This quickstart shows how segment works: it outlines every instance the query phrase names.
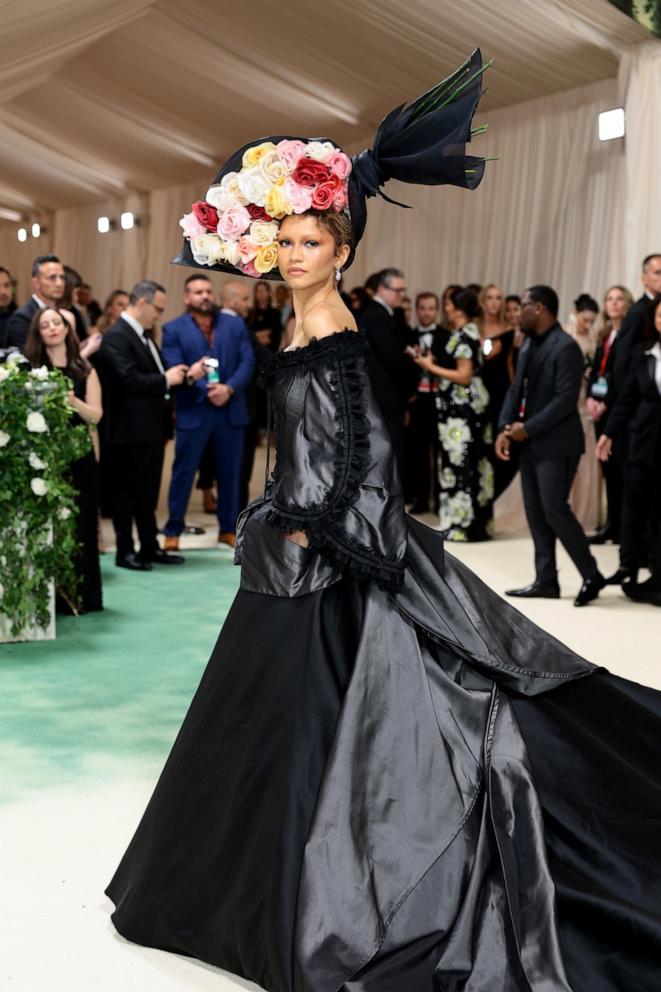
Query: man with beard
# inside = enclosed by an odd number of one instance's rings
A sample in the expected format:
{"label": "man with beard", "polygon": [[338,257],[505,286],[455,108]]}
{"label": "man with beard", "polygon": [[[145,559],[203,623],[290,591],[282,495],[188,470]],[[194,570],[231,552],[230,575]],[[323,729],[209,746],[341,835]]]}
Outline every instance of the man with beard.
{"label": "man with beard", "polygon": [[582,577],[583,583],[574,603],[583,606],[596,599],[605,582],[589,549],[587,539],[568,502],[569,493],[585,444],[583,430],[578,412],[578,399],[584,372],[582,353],[575,341],[564,332],[557,319],[559,298],[551,286],[537,285],[526,290],[521,303],[521,327],[527,339],[521,350],[515,379],[506,396],[500,415],[500,432],[495,443],[495,454],[504,461],[510,460],[512,443],[520,449],[520,467],[525,509],[535,548],[536,581],[525,587],[506,591],[507,596],[556,598],[560,595],[556,565],[556,539],[560,540]]}
{"label": "man with beard", "polygon": [[239,506],[239,474],[246,426],[250,423],[244,394],[254,368],[254,356],[244,320],[239,314],[215,309],[212,284],[205,275],[193,274],[186,281],[184,287],[185,313],[165,325],[163,331],[163,353],[167,366],[188,365],[188,373],[184,384],[174,391],[176,404],[176,448],[168,499],[169,517],[164,531],[166,550],[177,550],[193,481],[208,440],[213,444],[218,485],[217,513],[219,525],[218,543],[233,547]]}
{"label": "man with beard", "polygon": [[36,257],[32,267],[31,276],[32,296],[28,302],[13,312],[6,325],[7,346],[16,346],[21,352],[25,345],[27,333],[35,313],[45,307],[60,307],[65,291],[65,278],[64,267],[57,256],[50,254]]}
{"label": "man with beard", "polygon": [[14,298],[13,284],[11,274],[5,267],[0,266],[0,348],[7,347],[7,335],[6,330],[9,319],[16,309]]}

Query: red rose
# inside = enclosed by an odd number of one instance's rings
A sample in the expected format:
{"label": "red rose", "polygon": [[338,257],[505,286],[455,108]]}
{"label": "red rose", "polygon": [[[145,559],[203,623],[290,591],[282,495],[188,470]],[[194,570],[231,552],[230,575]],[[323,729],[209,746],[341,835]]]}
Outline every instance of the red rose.
{"label": "red rose", "polygon": [[332,208],[337,191],[334,185],[329,182],[317,186],[312,195],[312,207],[317,210],[324,211]]}
{"label": "red rose", "polygon": [[313,187],[319,184],[327,183],[331,177],[331,172],[328,166],[314,160],[304,159],[300,161],[292,175],[293,181],[304,187]]}
{"label": "red rose", "polygon": [[205,201],[197,201],[192,206],[192,211],[198,221],[210,232],[216,232],[219,219],[217,209]]}
{"label": "red rose", "polygon": [[266,221],[270,221],[273,219],[264,208],[254,204],[248,204],[246,208],[250,216],[251,220]]}

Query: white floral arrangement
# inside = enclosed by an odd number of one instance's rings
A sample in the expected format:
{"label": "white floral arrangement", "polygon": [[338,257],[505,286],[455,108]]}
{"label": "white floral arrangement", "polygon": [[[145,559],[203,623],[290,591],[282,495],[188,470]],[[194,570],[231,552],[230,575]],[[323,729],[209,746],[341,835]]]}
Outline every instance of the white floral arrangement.
{"label": "white floral arrangement", "polygon": [[227,172],[217,184],[209,189],[204,200],[193,203],[191,212],[183,216],[179,223],[189,243],[196,264],[210,267],[220,263],[228,263],[247,276],[260,277],[277,267],[277,238],[281,219],[292,214],[301,214],[311,210],[340,212],[348,207],[348,180],[352,170],[352,163],[348,156],[329,141],[304,141],[297,139],[284,139],[277,143],[266,141],[245,150],[240,171]]}

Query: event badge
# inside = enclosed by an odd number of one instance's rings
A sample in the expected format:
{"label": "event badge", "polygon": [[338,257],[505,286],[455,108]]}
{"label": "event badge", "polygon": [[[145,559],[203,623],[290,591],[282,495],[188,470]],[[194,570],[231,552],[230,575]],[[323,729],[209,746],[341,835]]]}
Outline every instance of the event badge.
{"label": "event badge", "polygon": [[608,392],[608,380],[603,376],[599,376],[592,385],[591,390],[591,394],[594,398],[602,400],[605,398]]}

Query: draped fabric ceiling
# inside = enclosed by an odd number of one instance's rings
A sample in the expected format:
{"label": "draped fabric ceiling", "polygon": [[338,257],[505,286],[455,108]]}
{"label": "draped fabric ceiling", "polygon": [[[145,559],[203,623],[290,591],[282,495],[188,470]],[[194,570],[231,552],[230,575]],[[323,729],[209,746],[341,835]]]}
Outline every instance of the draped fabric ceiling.
{"label": "draped fabric ceiling", "polygon": [[[507,124],[506,109],[563,92],[588,90],[603,81],[610,99],[618,98],[615,80],[624,58],[653,36],[605,0],[469,0],[459,4],[445,0],[255,0],[251,3],[205,0],[14,0],[2,8],[3,61],[0,71],[0,264],[14,265],[25,281],[28,261],[41,249],[54,247],[66,261],[78,266],[101,294],[136,275],[138,265],[152,264],[152,276],[155,249],[161,245],[164,263],[178,248],[176,217],[168,231],[153,218],[153,203],[174,203],[177,212],[205,191],[205,185],[230,151],[261,134],[278,133],[330,136],[351,152],[367,145],[383,113],[426,89],[462,61],[477,44],[494,61],[481,111]],[[122,243],[129,263],[112,263],[95,244],[95,218],[110,203],[138,211],[151,228]],[[50,229],[47,236],[16,246],[16,222],[1,218],[10,210],[21,214],[26,222],[37,218]],[[534,154],[534,132],[525,147]]]}

